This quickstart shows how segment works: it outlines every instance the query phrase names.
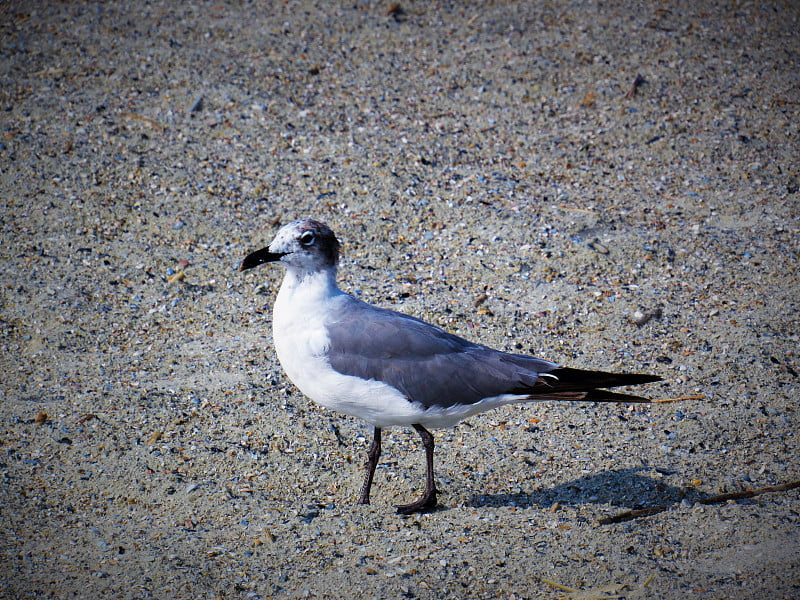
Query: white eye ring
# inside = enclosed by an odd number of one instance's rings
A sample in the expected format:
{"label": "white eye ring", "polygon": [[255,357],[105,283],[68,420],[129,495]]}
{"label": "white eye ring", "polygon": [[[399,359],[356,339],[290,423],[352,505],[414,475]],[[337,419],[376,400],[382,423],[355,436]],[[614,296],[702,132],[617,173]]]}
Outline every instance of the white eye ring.
{"label": "white eye ring", "polygon": [[306,231],[300,236],[299,241],[302,246],[307,247],[313,245],[315,241],[315,236],[311,231]]}

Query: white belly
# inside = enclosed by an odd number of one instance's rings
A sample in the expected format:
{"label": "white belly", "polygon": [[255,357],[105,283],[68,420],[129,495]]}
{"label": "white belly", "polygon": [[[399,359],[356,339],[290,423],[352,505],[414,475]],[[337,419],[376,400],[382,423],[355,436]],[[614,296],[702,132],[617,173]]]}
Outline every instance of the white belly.
{"label": "white belly", "polygon": [[409,402],[397,389],[382,382],[345,375],[334,371],[326,357],[330,344],[324,322],[326,299],[317,297],[308,299],[304,298],[301,290],[286,289],[282,286],[275,303],[273,315],[273,338],[279,361],[290,380],[307,396],[317,403],[331,410],[360,418],[377,427],[419,423],[425,412],[421,405]]}
{"label": "white belly", "polygon": [[430,427],[449,427],[472,415],[509,402],[520,401],[523,397],[508,395],[498,396],[467,405],[456,405],[446,408],[435,406],[428,408],[418,402],[411,402],[397,389],[385,383],[342,374],[334,370],[326,357],[330,347],[330,341],[324,321],[325,317],[341,297],[341,292],[335,288],[328,294],[323,286],[292,285],[298,283],[285,279],[274,305],[273,318],[273,338],[279,361],[291,381],[307,396],[317,403],[333,411],[357,417],[377,427],[419,425]]}

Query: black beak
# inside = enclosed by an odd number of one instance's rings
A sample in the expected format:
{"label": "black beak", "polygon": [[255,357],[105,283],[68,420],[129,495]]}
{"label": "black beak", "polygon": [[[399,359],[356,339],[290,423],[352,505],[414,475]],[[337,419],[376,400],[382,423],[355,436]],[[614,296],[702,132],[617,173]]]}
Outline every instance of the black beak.
{"label": "black beak", "polygon": [[280,260],[286,253],[274,253],[269,251],[269,248],[264,248],[250,254],[244,258],[240,265],[239,270],[244,271],[255,267],[261,264]]}

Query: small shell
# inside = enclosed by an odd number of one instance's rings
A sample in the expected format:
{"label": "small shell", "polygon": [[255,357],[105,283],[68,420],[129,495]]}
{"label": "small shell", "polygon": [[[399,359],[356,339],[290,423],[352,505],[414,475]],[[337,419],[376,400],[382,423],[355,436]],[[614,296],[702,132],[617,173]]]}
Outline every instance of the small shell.
{"label": "small shell", "polygon": [[588,247],[592,248],[592,249],[601,254],[609,254],[610,251],[608,247],[601,243],[598,238],[595,237],[587,243]]}
{"label": "small shell", "polygon": [[659,318],[663,315],[663,311],[659,306],[658,308],[645,312],[639,310],[635,311],[631,317],[631,321],[638,326],[641,326],[645,324],[653,318]]}

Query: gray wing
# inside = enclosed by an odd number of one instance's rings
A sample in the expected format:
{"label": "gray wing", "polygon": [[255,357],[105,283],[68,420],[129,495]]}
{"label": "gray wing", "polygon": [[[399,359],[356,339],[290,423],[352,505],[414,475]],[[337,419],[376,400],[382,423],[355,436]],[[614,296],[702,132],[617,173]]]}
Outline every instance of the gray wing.
{"label": "gray wing", "polygon": [[343,374],[382,381],[398,389],[411,401],[418,401],[427,407],[434,406],[448,407],[457,404],[471,404],[486,398],[508,393],[524,394],[533,390],[540,374],[556,369],[556,364],[532,357],[505,353],[471,342],[407,315],[371,306],[350,296],[344,296],[337,308],[337,317],[327,324],[330,338],[330,365],[337,371]]}

